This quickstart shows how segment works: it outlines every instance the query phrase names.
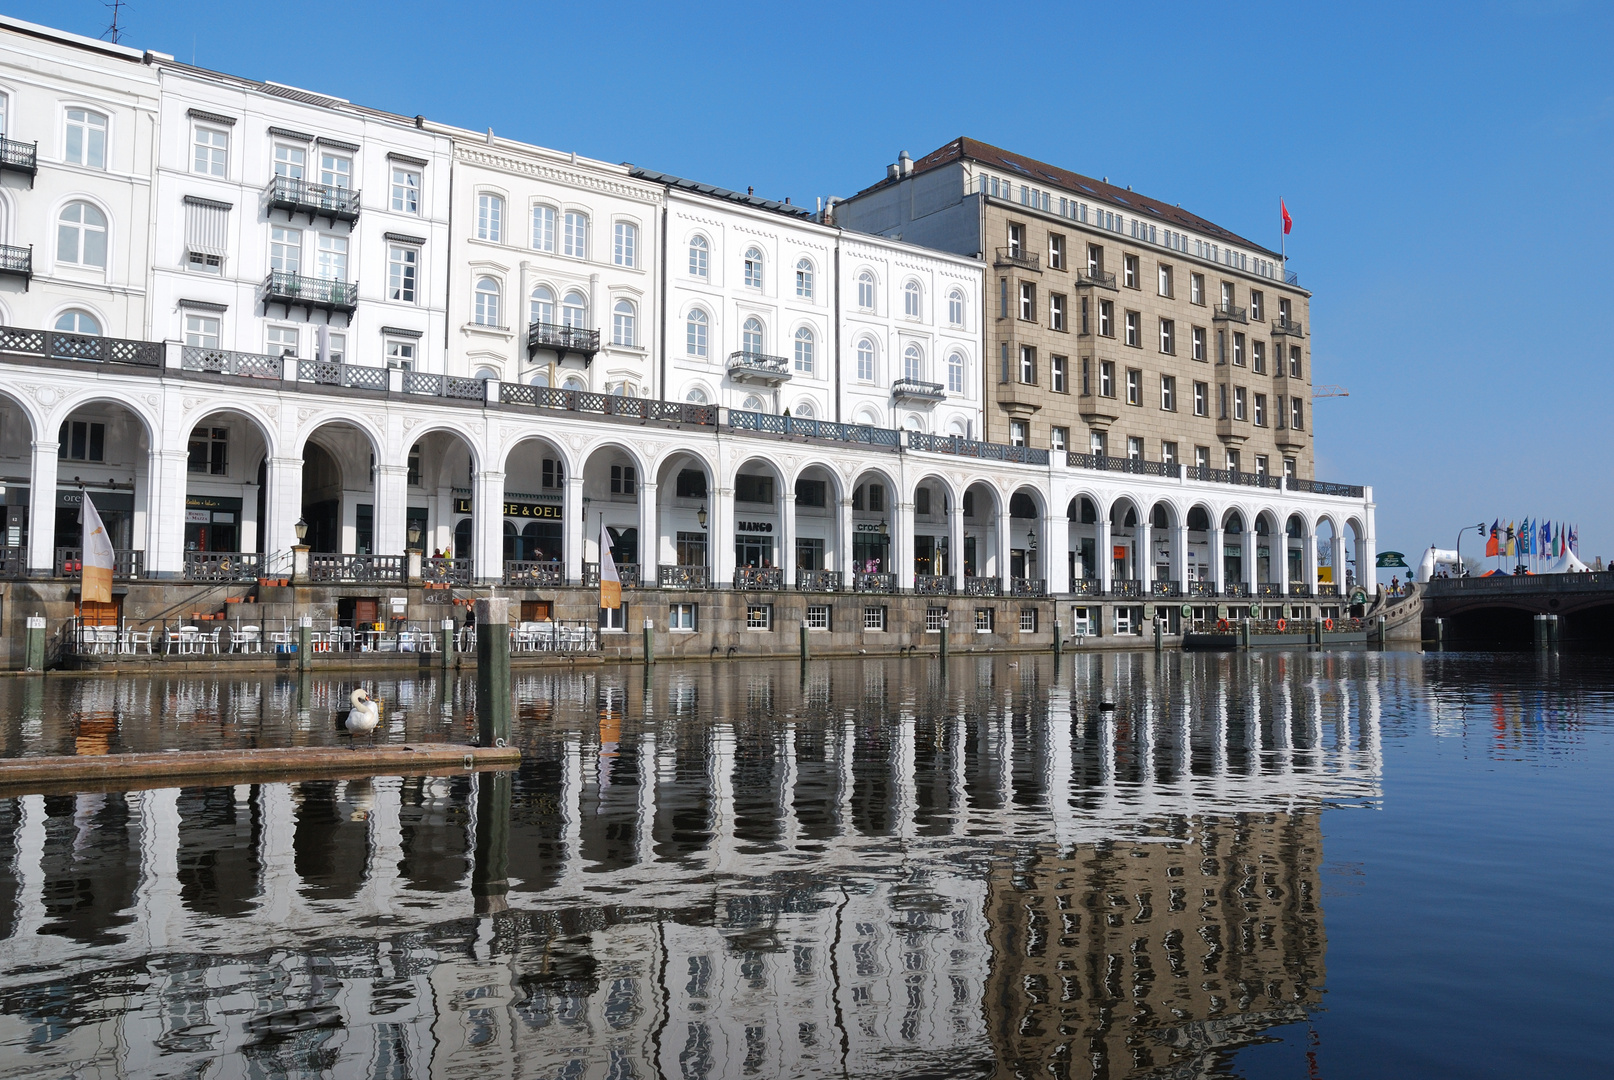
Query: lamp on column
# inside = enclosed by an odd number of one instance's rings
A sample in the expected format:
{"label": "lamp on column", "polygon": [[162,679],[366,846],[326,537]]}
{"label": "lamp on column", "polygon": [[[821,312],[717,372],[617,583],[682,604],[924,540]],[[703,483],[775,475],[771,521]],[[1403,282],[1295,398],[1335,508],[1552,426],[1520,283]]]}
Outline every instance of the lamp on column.
{"label": "lamp on column", "polygon": [[1028,529],[1027,540],[1027,546],[1028,550],[1035,551],[1037,548],[1037,538],[1035,528],[1033,527]]}
{"label": "lamp on column", "polygon": [[700,527],[705,530],[708,524],[708,513],[706,505],[703,503],[697,514],[697,520]]}
{"label": "lamp on column", "polygon": [[294,532],[299,545],[305,544],[309,526],[305,519],[300,516],[294,526]]}
{"label": "lamp on column", "polygon": [[412,519],[409,524],[407,533],[408,543],[411,548],[418,548],[422,537],[422,529],[419,523],[418,519]]}

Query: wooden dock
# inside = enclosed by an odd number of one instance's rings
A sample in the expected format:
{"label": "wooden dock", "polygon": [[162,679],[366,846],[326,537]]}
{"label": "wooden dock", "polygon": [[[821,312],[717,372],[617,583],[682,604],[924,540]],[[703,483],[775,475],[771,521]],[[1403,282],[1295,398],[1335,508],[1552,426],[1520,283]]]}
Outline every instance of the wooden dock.
{"label": "wooden dock", "polygon": [[120,791],[182,786],[215,786],[314,779],[353,778],[392,775],[420,775],[512,770],[521,764],[521,751],[512,747],[483,747],[444,743],[413,743],[396,745],[308,747],[277,749],[244,749],[15,758],[0,759],[0,795]]}

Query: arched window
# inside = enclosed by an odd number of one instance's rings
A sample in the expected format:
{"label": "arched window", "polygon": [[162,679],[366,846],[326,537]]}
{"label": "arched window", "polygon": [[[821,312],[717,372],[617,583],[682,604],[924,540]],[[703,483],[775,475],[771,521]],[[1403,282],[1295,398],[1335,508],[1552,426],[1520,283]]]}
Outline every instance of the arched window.
{"label": "arched window", "polygon": [[708,337],[709,320],[707,315],[702,309],[691,309],[687,317],[686,326],[687,354],[693,357],[704,358],[709,356]]}
{"label": "arched window", "polygon": [[550,380],[547,371],[539,371],[533,375],[529,380],[529,386],[549,388]]}
{"label": "arched window", "polygon": [[483,193],[478,196],[477,238],[497,243],[502,241],[502,223],[504,212],[504,201],[502,197],[489,193]]}
{"label": "arched window", "polygon": [[763,267],[762,254],[758,248],[752,247],[747,250],[744,257],[744,283],[746,287],[759,289],[763,288]]}
{"label": "arched window", "polygon": [[552,324],[555,320],[555,300],[553,292],[547,286],[538,286],[532,291],[530,299],[530,322]]}
{"label": "arched window", "polygon": [[532,211],[532,232],[531,245],[534,250],[553,253],[555,248],[556,210],[552,207],[537,204]]}
{"label": "arched window", "polygon": [[564,241],[563,254],[569,257],[583,259],[587,258],[589,220],[586,214],[578,211],[568,211],[564,217]]}
{"label": "arched window", "polygon": [[72,202],[62,209],[58,219],[57,262],[105,270],[107,263],[107,227],[106,218],[99,209],[85,202]]}
{"label": "arched window", "polygon": [[857,379],[866,382],[874,382],[876,377],[875,348],[872,340],[866,337],[859,339],[856,349],[857,361]]}
{"label": "arched window", "polygon": [[478,368],[475,373],[474,378],[485,381],[499,379],[499,373],[497,369],[490,366],[484,366]]}
{"label": "arched window", "polygon": [[565,294],[562,304],[562,324],[567,327],[578,328],[583,328],[586,320],[586,301],[582,294],[574,290]]}
{"label": "arched window", "polygon": [[962,353],[954,352],[949,355],[947,364],[949,393],[960,394],[964,393],[965,369],[965,360]]}
{"label": "arched window", "polygon": [[798,403],[792,415],[798,419],[810,420],[815,418],[816,415],[814,407],[810,401],[803,401]]}
{"label": "arched window", "polygon": [[587,391],[586,383],[579,376],[573,375],[567,377],[563,385],[563,389],[571,391]]}
{"label": "arched window", "polygon": [[754,395],[749,395],[745,399],[742,405],[743,410],[754,412],[763,412],[765,407],[762,399]]}
{"label": "arched window", "polygon": [[951,326],[960,327],[964,326],[964,296],[962,290],[954,289],[949,293],[948,302],[949,322]]}
{"label": "arched window", "polygon": [[904,352],[903,365],[903,378],[913,380],[923,380],[923,358],[921,350],[917,344],[909,344]]}
{"label": "arched window", "polygon": [[798,261],[796,268],[796,297],[810,300],[814,298],[814,268],[812,262],[804,257]]}
{"label": "arched window", "polygon": [[636,346],[636,309],[631,301],[624,299],[616,301],[613,308],[612,341],[614,345],[632,347]]}
{"label": "arched window", "polygon": [[906,317],[915,319],[922,318],[922,295],[920,286],[918,282],[909,280],[904,286],[904,313]]}
{"label": "arched window", "polygon": [[959,438],[963,438],[967,436],[968,429],[964,421],[957,419],[953,419],[949,426],[949,434],[954,437]]}
{"label": "arched window", "polygon": [[803,327],[797,330],[794,337],[794,361],[795,371],[806,374],[812,374],[814,370],[814,356],[815,336],[811,328]]}
{"label": "arched window", "polygon": [[706,393],[701,389],[697,387],[688,391],[686,395],[686,401],[692,404],[703,405],[707,403],[708,399]]}
{"label": "arched window", "polygon": [[479,325],[495,327],[500,326],[500,286],[496,279],[488,276],[478,277],[475,286],[474,322]]}
{"label": "arched window", "polygon": [[53,328],[61,332],[88,335],[100,335],[102,329],[97,319],[87,312],[77,309],[70,309],[59,315]]}
{"label": "arched window", "polygon": [[742,332],[742,351],[751,355],[762,355],[764,350],[764,339],[762,323],[757,318],[753,317],[747,319],[743,325]]}
{"label": "arched window", "polygon": [[855,418],[855,422],[860,425],[875,427],[879,426],[880,422],[877,414],[872,408],[864,407],[858,411]]}
{"label": "arched window", "polygon": [[697,235],[690,240],[689,247],[689,272],[691,276],[703,279],[709,278],[709,247],[705,238]]}
{"label": "arched window", "polygon": [[86,109],[69,108],[66,112],[64,149],[66,162],[91,168],[102,169],[106,168],[106,146],[108,122],[106,116]]}
{"label": "arched window", "polygon": [[872,273],[866,270],[859,274],[857,281],[858,308],[867,311],[873,311],[875,307],[875,280]]}

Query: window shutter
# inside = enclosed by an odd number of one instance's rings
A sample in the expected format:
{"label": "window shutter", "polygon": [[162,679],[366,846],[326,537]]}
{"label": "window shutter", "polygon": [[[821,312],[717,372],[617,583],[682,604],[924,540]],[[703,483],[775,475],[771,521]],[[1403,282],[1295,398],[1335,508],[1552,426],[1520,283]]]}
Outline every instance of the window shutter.
{"label": "window shutter", "polygon": [[223,257],[226,253],[229,206],[224,204],[187,199],[186,204],[186,249],[193,253]]}

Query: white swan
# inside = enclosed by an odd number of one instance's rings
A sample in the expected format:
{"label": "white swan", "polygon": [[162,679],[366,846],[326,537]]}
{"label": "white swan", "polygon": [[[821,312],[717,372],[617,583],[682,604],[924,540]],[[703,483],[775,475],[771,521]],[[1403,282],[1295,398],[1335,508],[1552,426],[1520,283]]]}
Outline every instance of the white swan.
{"label": "white swan", "polygon": [[381,718],[382,703],[370,697],[362,687],[354,691],[350,697],[353,708],[348,714],[345,723],[346,730],[353,736],[369,735],[377,728]]}

